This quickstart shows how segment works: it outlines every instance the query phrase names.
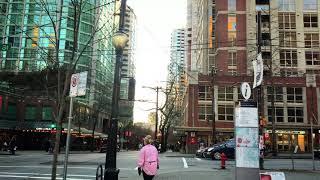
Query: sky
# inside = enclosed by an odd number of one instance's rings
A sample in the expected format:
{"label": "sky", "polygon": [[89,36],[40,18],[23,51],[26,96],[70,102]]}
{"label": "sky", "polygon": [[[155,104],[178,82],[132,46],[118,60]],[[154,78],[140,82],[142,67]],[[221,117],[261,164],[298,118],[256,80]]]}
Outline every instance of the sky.
{"label": "sky", "polygon": [[[127,4],[132,7],[137,17],[136,32],[136,48],[135,52],[136,68],[136,83],[135,98],[136,100],[134,110],[134,122],[146,122],[148,118],[148,114],[153,111],[155,111],[156,91],[148,88],[143,88],[143,86],[152,87],[160,86],[165,87],[167,75],[167,68],[170,58],[170,52],[171,34],[174,29],[180,28],[184,28],[186,24],[187,0],[127,0]],[[163,94],[159,93],[160,103],[163,98]],[[139,100],[146,100],[151,102],[139,102]]]}

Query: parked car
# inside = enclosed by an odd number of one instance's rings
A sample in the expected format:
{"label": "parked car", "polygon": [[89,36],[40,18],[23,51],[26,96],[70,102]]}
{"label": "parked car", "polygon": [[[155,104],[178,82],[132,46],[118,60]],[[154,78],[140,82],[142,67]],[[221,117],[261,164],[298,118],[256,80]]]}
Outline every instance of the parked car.
{"label": "parked car", "polygon": [[235,158],[235,149],[236,145],[235,144],[235,140],[233,139],[231,139],[227,141],[223,143],[222,143],[219,145],[213,147],[210,152],[210,157],[213,159],[220,160],[221,158],[221,154],[224,153],[227,157],[228,158],[232,159]]}
{"label": "parked car", "polygon": [[209,147],[205,147],[207,148],[203,148],[196,151],[196,157],[204,157],[204,153],[207,152],[207,151]]}

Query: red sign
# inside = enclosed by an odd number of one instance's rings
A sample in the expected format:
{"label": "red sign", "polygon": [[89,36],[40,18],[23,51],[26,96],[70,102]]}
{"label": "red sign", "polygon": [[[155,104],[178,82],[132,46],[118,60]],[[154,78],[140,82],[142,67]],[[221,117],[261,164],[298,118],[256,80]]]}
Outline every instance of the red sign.
{"label": "red sign", "polygon": [[260,180],[272,180],[271,176],[269,175],[264,174],[260,174]]}
{"label": "red sign", "polygon": [[191,137],[190,140],[190,144],[196,144],[197,142],[196,143],[196,138],[195,137]]}

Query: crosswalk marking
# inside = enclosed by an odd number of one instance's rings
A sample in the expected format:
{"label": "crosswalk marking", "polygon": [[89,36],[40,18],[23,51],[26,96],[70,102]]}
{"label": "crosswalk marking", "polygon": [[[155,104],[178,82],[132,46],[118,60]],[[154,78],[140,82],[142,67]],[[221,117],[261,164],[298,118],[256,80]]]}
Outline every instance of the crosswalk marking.
{"label": "crosswalk marking", "polygon": [[[51,179],[51,177],[49,176],[42,176],[32,177],[25,175],[15,175],[3,174],[5,175],[0,174],[0,177],[9,178],[22,178],[26,179],[24,178],[33,179]],[[67,178],[67,180],[91,180],[92,178],[89,179],[85,178]],[[63,179],[62,177],[58,177],[55,179]],[[80,176],[83,177],[85,176]]]}
{"label": "crosswalk marking", "polygon": [[182,160],[184,165],[184,168],[188,168],[188,165],[185,158],[183,156]]}
{"label": "crosswalk marking", "polygon": [[199,158],[195,158],[196,160],[201,161],[203,160]]}

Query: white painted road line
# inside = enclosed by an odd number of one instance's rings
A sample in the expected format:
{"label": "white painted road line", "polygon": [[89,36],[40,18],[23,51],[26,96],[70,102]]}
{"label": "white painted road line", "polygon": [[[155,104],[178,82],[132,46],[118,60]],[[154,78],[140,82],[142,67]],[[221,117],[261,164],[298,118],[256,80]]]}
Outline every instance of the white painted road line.
{"label": "white painted road line", "polygon": [[188,168],[188,165],[185,158],[183,156],[182,160],[184,165],[184,168]]}
{"label": "white painted road line", "polygon": [[[8,178],[20,178],[27,179],[25,178],[32,179],[49,179],[49,180],[52,178],[50,177],[43,177],[45,176],[37,177],[24,176],[20,175],[0,175],[0,177],[3,177],[7,179]],[[67,180],[92,180],[92,178],[88,179],[80,178],[82,179],[78,178],[67,178]],[[61,180],[64,178],[60,177],[55,178]]]}
{"label": "white painted road line", "polygon": [[196,160],[201,161],[203,159],[197,158],[195,158]]}
{"label": "white painted road line", "polygon": [[[17,176],[21,175],[38,176],[51,176],[51,174],[47,174],[35,173],[29,173],[13,172],[1,172],[0,170],[0,176],[11,175],[19,175]],[[88,177],[92,178],[97,176],[92,175],[76,174],[68,174],[68,177]],[[57,174],[57,176],[62,176],[62,174]]]}

